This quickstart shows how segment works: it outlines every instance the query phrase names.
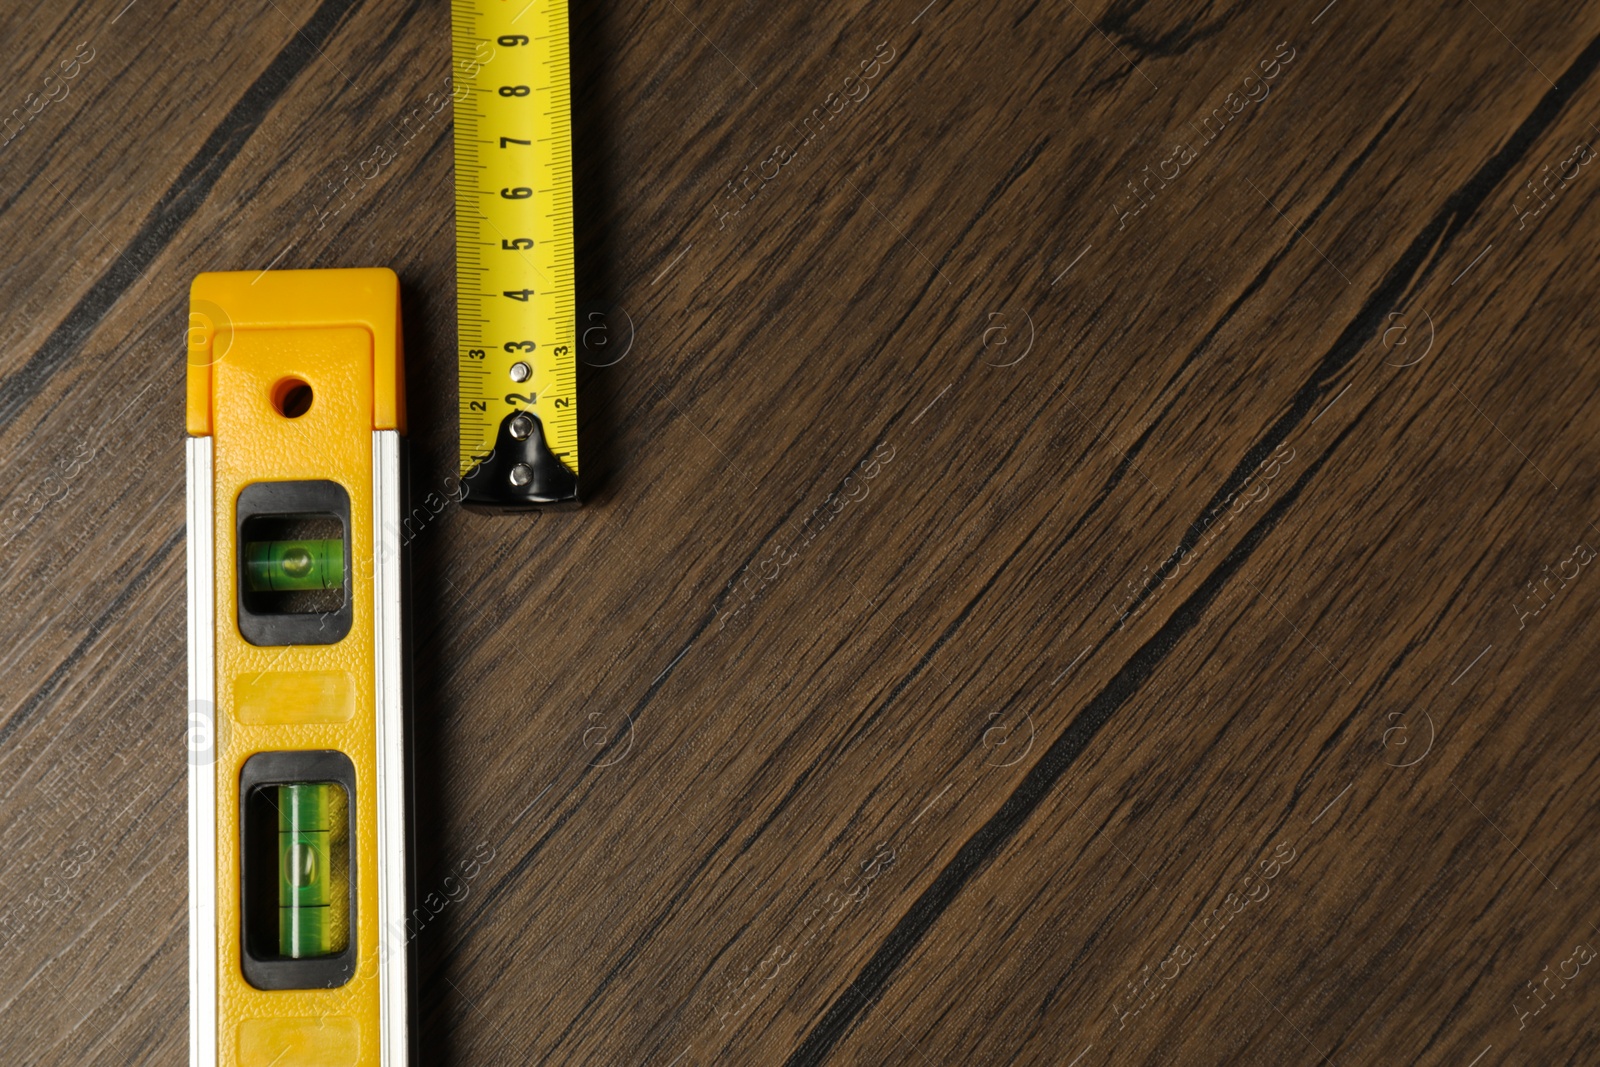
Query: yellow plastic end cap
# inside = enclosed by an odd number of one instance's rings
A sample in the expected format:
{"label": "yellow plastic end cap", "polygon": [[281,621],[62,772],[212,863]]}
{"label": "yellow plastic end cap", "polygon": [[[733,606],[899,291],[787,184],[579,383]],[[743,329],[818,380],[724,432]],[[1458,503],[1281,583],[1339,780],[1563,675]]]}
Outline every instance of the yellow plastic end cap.
{"label": "yellow plastic end cap", "polygon": [[358,326],[367,330],[372,342],[372,429],[406,431],[403,358],[398,276],[388,268],[218,272],[197,275],[191,286],[187,341],[187,386],[186,429],[191,436],[211,436],[213,422],[212,367],[227,356],[236,331]]}

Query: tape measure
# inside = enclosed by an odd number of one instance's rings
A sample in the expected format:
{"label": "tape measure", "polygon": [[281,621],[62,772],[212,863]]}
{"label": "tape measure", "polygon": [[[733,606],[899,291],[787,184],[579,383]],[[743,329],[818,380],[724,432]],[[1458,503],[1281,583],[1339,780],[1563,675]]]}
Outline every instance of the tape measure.
{"label": "tape measure", "polygon": [[567,0],[455,0],[452,9],[454,65],[460,470],[465,505],[499,511],[577,503],[578,446],[571,160],[572,154]]}
{"label": "tape measure", "polygon": [[406,593],[404,402],[398,278],[386,268],[204,273],[192,285],[187,375],[189,738],[190,1067],[405,1067],[416,1063],[414,1011],[413,874],[408,858],[410,733]]}

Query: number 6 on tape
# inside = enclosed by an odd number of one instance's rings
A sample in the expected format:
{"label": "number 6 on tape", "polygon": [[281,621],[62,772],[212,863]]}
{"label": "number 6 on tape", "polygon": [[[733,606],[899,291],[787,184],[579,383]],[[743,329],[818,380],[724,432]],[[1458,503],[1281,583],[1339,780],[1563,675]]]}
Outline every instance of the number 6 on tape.
{"label": "number 6 on tape", "polygon": [[405,495],[403,374],[397,277],[388,269],[205,273],[192,286],[187,375],[189,729],[190,1041],[192,1067],[403,1067],[414,1064],[413,961],[405,923],[413,896],[409,864],[409,677],[401,519]]}

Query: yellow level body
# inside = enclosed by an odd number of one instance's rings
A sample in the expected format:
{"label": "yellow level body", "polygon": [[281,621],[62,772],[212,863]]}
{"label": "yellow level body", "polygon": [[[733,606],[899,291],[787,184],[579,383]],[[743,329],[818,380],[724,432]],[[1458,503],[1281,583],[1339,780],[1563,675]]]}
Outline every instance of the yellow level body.
{"label": "yellow level body", "polygon": [[398,1067],[412,1062],[412,968],[405,924],[411,890],[406,853],[409,814],[402,544],[404,398],[398,280],[388,269],[207,273],[193,281],[188,349],[188,434],[190,774],[191,1064],[195,1067]]}
{"label": "yellow level body", "polygon": [[575,501],[578,452],[569,48],[566,0],[455,0],[453,6],[460,469],[466,483],[466,503],[492,507]]}

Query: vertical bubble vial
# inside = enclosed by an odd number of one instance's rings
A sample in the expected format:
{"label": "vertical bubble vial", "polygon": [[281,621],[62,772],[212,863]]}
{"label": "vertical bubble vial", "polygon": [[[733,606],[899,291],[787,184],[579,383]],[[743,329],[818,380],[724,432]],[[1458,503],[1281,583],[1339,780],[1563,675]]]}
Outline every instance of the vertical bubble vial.
{"label": "vertical bubble vial", "polygon": [[302,959],[330,956],[343,951],[348,941],[348,800],[343,786],[332,782],[303,782],[277,785],[279,857],[279,951],[285,958]]}

